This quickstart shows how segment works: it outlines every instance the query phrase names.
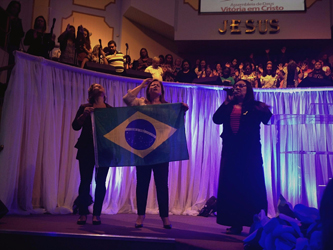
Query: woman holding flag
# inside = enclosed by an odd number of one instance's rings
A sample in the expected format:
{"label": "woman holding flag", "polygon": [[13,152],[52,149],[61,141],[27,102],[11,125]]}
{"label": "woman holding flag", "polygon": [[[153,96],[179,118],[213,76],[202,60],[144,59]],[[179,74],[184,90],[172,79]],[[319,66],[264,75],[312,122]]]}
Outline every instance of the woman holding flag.
{"label": "woman holding flag", "polygon": [[[161,163],[160,164],[140,166],[136,166],[137,185],[136,192],[138,216],[135,225],[136,229],[143,227],[143,222],[145,218],[146,206],[151,175],[151,171],[153,171],[157,194],[157,197],[159,209],[159,213],[163,223],[163,227],[166,229],[171,229],[172,227],[168,217],[169,211],[168,176],[169,168],[169,162]],[[128,92],[123,98],[124,102],[129,106],[153,105],[166,103],[164,96],[165,91],[162,82],[150,78],[144,80],[140,85],[133,89],[128,91]],[[137,98],[137,96],[141,90],[146,88],[146,97]],[[185,109],[188,110],[188,105],[183,104]]]}
{"label": "woman holding flag", "polygon": [[[92,203],[92,198],[90,195],[90,188],[95,162],[92,127],[91,118],[90,114],[94,111],[95,108],[111,108],[111,106],[105,102],[105,89],[100,84],[94,83],[88,89],[88,103],[81,105],[72,124],[72,128],[77,131],[82,128],[80,136],[75,146],[78,150],[76,158],[79,162],[80,178],[79,195],[75,200],[73,208],[78,210],[80,216],[76,224],[85,225],[89,212],[88,208]],[[93,216],[92,221],[93,225],[100,225],[101,223],[100,217],[102,206],[106,191],[105,183],[109,167],[102,167],[100,168],[96,168],[96,178],[95,200],[93,210]]]}

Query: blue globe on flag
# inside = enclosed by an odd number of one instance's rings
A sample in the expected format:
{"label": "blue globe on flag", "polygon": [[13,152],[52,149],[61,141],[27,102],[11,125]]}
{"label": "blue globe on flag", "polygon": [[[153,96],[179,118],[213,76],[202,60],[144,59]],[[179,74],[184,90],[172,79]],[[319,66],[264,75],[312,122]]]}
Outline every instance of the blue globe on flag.
{"label": "blue globe on flag", "polygon": [[128,124],[125,130],[125,138],[128,144],[133,148],[137,150],[143,150],[147,149],[153,145],[156,139],[156,131],[153,125],[153,124],[146,120],[142,119],[136,119]]}

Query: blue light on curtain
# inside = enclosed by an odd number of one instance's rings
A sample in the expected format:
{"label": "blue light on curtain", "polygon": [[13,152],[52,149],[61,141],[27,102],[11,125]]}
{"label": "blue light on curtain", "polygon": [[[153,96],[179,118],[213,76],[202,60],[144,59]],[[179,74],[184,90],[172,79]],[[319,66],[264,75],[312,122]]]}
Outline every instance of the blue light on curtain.
{"label": "blue light on curtain", "polygon": [[[18,52],[16,56],[16,64],[5,97],[1,122],[0,144],[5,146],[0,155],[0,198],[12,213],[35,213],[40,208],[51,213],[69,213],[76,195],[79,183],[78,163],[75,159],[76,151],[73,147],[80,133],[71,129],[71,123],[80,104],[86,103],[88,86],[96,82],[105,87],[109,104],[116,107],[125,106],[121,97],[129,90],[140,84],[141,80],[88,71]],[[292,205],[299,203],[317,208],[321,190],[320,185],[325,185],[332,176],[333,160],[333,120],[333,88],[313,89],[255,89],[255,98],[268,104],[275,116],[271,125],[261,126],[261,137],[264,171],[269,207],[269,215],[273,217],[280,192]],[[212,116],[225,99],[226,93],[222,87],[203,85],[165,82],[165,97],[168,102],[186,102],[190,108],[185,117],[185,126],[190,159],[186,161],[169,163],[169,187],[170,213],[196,215],[210,196],[217,195],[217,191],[222,143],[220,136],[223,127],[212,123]],[[122,212],[130,213],[136,211],[135,188],[136,184],[135,167],[111,168],[107,178],[107,190],[102,212],[112,214]],[[147,208],[148,213],[158,213],[153,180],[150,186]],[[287,118],[282,122],[283,115],[312,115],[315,119],[300,123],[295,119]],[[145,96],[143,90],[139,96]],[[93,182],[92,191],[95,187]]]}

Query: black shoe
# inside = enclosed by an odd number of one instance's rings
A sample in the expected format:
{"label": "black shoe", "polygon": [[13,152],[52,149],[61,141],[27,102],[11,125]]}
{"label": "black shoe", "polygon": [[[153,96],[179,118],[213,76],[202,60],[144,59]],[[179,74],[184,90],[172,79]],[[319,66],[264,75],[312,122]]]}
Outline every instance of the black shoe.
{"label": "black shoe", "polygon": [[[81,215],[78,220],[77,223],[79,225],[85,225],[86,224],[87,216],[83,215]],[[85,220],[81,220],[83,219],[81,217],[85,216],[86,217]]]}
{"label": "black shoe", "polygon": [[226,234],[240,235],[242,231],[243,228],[241,227],[231,227],[226,229]]}
{"label": "black shoe", "polygon": [[172,225],[170,224],[168,225],[163,225],[163,228],[166,229],[172,229]]}
{"label": "black shoe", "polygon": [[135,222],[135,228],[142,228],[143,226],[143,224],[136,224]]}
{"label": "black shoe", "polygon": [[92,224],[95,225],[100,225],[101,223],[101,221],[100,216],[93,215]]}
{"label": "black shoe", "polygon": [[101,221],[100,220],[98,221],[92,221],[92,224],[95,225],[101,225]]}

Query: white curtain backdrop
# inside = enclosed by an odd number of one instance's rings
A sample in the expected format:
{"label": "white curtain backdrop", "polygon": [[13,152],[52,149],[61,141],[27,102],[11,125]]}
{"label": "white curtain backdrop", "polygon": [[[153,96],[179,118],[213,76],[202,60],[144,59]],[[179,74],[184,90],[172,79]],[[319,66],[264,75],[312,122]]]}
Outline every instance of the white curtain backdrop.
{"label": "white curtain backdrop", "polygon": [[[142,80],[99,73],[80,69],[26,54],[17,52],[16,63],[5,96],[0,131],[0,144],[5,146],[0,155],[0,198],[12,213],[26,214],[48,212],[54,214],[71,212],[73,202],[78,193],[79,179],[79,170],[74,146],[80,133],[71,129],[71,123],[80,104],[87,102],[87,89],[93,83],[100,83],[106,90],[108,103],[115,107],[125,106],[121,97]],[[285,125],[281,123],[279,128],[276,124],[261,127],[262,149],[265,177],[269,207],[269,215],[275,215],[277,200],[280,193],[294,205],[300,203],[317,208],[320,195],[333,172],[333,127],[331,118],[333,113],[333,87],[320,89],[289,89],[255,90],[255,98],[271,106],[273,114],[318,114],[326,118],[316,123]],[[185,117],[185,126],[190,160],[170,163],[169,172],[170,213],[196,215],[211,195],[217,196],[217,190],[222,144],[220,136],[223,127],[212,123],[212,116],[225,98],[226,93],[221,86],[214,86],[178,83],[164,83],[166,92],[166,100],[170,102],[186,102],[190,108]],[[135,194],[136,180],[134,167],[119,167],[110,169],[107,180],[107,191],[102,210],[103,214],[128,213],[136,212],[136,199]],[[153,177],[148,195],[147,213],[158,213]],[[92,196],[96,186],[92,181]]]}

